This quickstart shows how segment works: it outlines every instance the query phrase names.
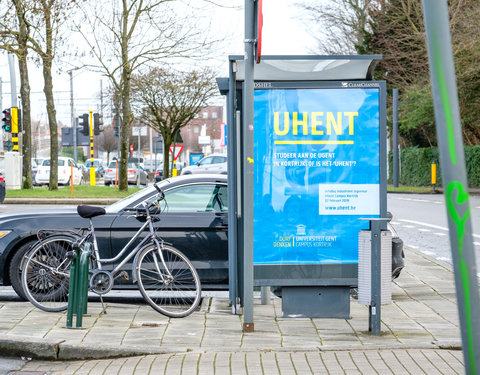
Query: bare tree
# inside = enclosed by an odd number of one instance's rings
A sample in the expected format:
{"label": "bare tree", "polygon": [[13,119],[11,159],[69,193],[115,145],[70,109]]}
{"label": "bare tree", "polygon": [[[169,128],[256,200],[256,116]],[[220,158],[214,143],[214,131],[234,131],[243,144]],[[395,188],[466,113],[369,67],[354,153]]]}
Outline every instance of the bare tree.
{"label": "bare tree", "polygon": [[98,147],[101,151],[107,152],[107,164],[109,163],[110,159],[110,153],[118,150],[118,138],[114,136],[112,127],[108,126],[104,130],[101,135],[102,136],[97,137],[97,140],[96,140]]}
{"label": "bare tree", "polygon": [[304,0],[296,3],[307,12],[309,29],[317,29],[321,31],[316,39],[318,43],[318,48],[321,53],[332,54],[353,54],[357,53],[357,47],[363,44],[365,32],[369,27],[369,11],[373,5],[380,2],[375,0],[341,0],[333,2],[331,1]]}
{"label": "bare tree", "polygon": [[30,25],[32,31],[32,35],[29,39],[29,46],[39,57],[42,63],[44,83],[44,92],[46,100],[46,106],[50,132],[50,169],[49,190],[58,190],[58,129],[53,91],[52,66],[58,47],[63,41],[61,29],[65,21],[69,19],[68,14],[76,0],[28,0],[32,5],[32,14]]}
{"label": "bare tree", "polygon": [[[28,39],[30,35],[30,26],[26,19],[27,7],[24,0],[12,0],[9,4],[3,3],[0,18],[0,35],[1,41],[0,48],[16,55],[19,63],[20,81],[20,93],[22,101],[22,115],[23,143],[23,167],[22,171],[23,177],[23,189],[31,189],[33,186],[31,169],[32,171],[31,159],[32,155],[31,118],[30,88],[27,61],[28,51]],[[8,17],[14,12],[15,17]]]}
{"label": "bare tree", "polygon": [[130,127],[133,119],[130,101],[131,91],[130,87],[132,75],[145,65],[153,65],[165,60],[183,56],[191,56],[205,44],[206,32],[200,28],[192,27],[191,23],[192,17],[188,13],[188,3],[169,0],[121,0],[113,3],[109,6],[105,6],[105,1],[90,1],[85,9],[85,17],[76,28],[82,35],[89,46],[90,52],[96,63],[85,64],[92,69],[101,72],[109,78],[121,98],[121,156],[119,180],[119,190],[128,190],[127,168]]}
{"label": "bare tree", "polygon": [[186,126],[216,93],[217,89],[215,81],[215,76],[211,70],[207,69],[183,73],[159,68],[155,68],[144,74],[132,76],[132,90],[134,99],[144,111],[144,118],[147,124],[162,135],[164,143],[164,169],[163,174],[165,178],[169,177],[169,152],[170,146],[182,127]]}

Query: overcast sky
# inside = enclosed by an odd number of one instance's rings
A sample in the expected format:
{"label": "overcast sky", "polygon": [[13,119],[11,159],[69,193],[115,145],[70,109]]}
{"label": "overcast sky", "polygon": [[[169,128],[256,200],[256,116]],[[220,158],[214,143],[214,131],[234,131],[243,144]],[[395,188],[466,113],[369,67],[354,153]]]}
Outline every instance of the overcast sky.
{"label": "overcast sky", "polygon": [[[305,31],[305,25],[300,21],[299,10],[291,0],[263,0],[263,13],[264,17],[262,55],[281,55],[307,54],[315,45],[314,38]],[[228,76],[227,56],[233,54],[244,54],[244,23],[243,0],[232,0],[232,3],[239,5],[241,9],[229,8],[219,10],[213,14],[212,26],[219,35],[225,35],[226,43],[220,47],[220,52],[224,57],[224,65],[221,57],[212,62],[219,70],[219,75]],[[105,90],[109,83],[106,78],[98,74],[74,72],[73,78],[75,111],[77,116],[89,110],[98,111],[99,105],[100,80]],[[54,87],[58,120],[65,124],[70,124],[70,85],[69,76],[66,72],[54,76]],[[43,122],[47,120],[43,90],[43,81],[41,69],[32,65],[30,69],[30,75],[33,107],[32,112],[32,118]],[[10,79],[6,54],[0,54],[0,76],[3,82],[2,87],[1,108],[6,108],[11,105],[10,88]],[[17,94],[19,90],[20,81],[17,77]]]}

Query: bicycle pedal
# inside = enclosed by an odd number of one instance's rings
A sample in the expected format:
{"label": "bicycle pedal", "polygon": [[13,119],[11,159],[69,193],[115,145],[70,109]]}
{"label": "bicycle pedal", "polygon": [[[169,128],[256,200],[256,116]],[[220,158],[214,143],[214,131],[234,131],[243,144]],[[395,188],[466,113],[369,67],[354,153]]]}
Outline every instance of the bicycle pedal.
{"label": "bicycle pedal", "polygon": [[128,273],[126,271],[122,271],[119,275],[119,277],[121,277],[126,281],[130,280],[129,279]]}

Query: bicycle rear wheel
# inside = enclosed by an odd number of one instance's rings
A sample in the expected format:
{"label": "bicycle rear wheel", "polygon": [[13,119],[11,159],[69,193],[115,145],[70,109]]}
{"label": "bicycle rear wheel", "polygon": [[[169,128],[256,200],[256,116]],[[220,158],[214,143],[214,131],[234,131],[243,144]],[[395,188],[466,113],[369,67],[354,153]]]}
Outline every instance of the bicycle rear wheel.
{"label": "bicycle rear wheel", "polygon": [[66,310],[68,306],[69,274],[71,262],[66,256],[67,252],[72,250],[72,246],[75,238],[66,236],[53,236],[40,241],[27,254],[22,269],[22,283],[26,296],[31,303],[38,308],[48,312],[57,312]]}
{"label": "bicycle rear wheel", "polygon": [[[155,245],[149,245],[140,253],[136,271],[139,289],[145,300],[157,311],[169,317],[184,317],[190,314],[198,307],[201,297],[201,283],[197,272],[187,257],[178,250],[169,246],[164,246],[161,251],[163,256],[164,262],[162,262],[159,251]],[[168,270],[164,267],[168,266]]]}

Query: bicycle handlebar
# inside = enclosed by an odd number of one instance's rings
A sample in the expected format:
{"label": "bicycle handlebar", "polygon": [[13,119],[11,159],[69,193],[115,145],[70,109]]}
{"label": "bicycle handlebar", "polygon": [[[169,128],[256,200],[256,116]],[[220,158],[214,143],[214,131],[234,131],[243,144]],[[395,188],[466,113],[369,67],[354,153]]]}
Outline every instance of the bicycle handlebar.
{"label": "bicycle handlebar", "polygon": [[128,207],[124,208],[124,211],[132,212],[136,212],[137,214],[138,215],[143,214],[147,214],[147,209],[150,213],[150,209],[157,205],[157,204],[165,198],[165,194],[164,193],[157,185],[158,184],[154,184],[155,187],[158,192],[159,197],[154,201],[147,204],[146,202],[142,202],[141,205],[143,207]]}

